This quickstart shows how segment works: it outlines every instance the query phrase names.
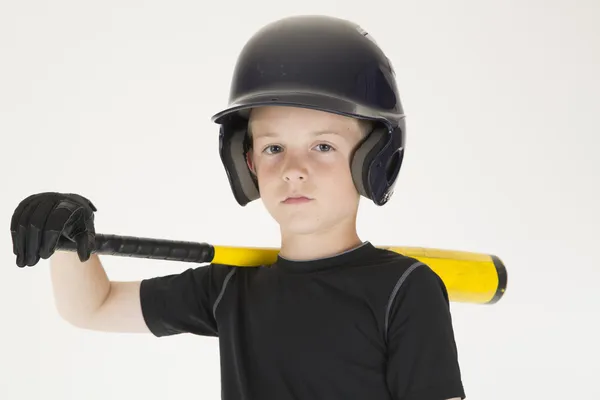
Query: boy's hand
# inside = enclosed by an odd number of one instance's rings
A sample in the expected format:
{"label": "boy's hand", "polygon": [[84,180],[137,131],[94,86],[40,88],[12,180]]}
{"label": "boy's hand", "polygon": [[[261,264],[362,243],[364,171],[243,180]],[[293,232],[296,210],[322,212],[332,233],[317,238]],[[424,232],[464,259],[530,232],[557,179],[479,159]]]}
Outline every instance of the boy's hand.
{"label": "boy's hand", "polygon": [[94,213],[98,209],[87,199],[79,195],[49,192],[31,195],[20,202],[13,214],[11,221],[11,232],[13,244],[13,252],[16,256],[16,263],[18,267],[33,266],[42,258],[47,259],[54,253],[61,237],[77,243],[77,251],[79,258],[82,262],[87,261],[90,257],[95,241]]}

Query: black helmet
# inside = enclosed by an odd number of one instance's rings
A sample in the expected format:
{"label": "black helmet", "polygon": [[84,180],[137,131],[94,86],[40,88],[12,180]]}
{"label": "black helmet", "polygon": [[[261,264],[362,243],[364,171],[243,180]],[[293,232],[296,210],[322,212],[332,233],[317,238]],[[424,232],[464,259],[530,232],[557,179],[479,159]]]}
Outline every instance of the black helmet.
{"label": "black helmet", "polygon": [[251,108],[274,105],[304,107],[374,121],[375,128],[357,147],[353,154],[350,167],[354,183],[359,193],[380,205],[385,204],[391,196],[403,160],[405,140],[405,120],[392,65],[387,57],[370,36],[356,24],[342,19],[324,16],[292,16],[268,24],[251,37],[239,55],[232,80],[228,107],[213,116],[212,120],[220,125],[220,154],[236,201],[243,206],[260,197],[256,180],[246,164],[248,115]]}

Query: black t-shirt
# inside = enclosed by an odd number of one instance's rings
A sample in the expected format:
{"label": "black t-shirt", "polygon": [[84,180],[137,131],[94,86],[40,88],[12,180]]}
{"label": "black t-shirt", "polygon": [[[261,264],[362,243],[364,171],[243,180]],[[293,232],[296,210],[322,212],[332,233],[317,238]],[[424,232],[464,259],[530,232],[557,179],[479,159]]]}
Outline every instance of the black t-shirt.
{"label": "black t-shirt", "polygon": [[309,261],[292,261],[279,257],[274,265],[259,267],[238,267],[213,264],[189,269],[179,274],[143,280],[140,292],[143,315],[150,330],[158,337],[184,333],[218,337],[220,347],[222,394],[224,400],[401,400],[442,400],[465,396],[460,371],[446,288],[436,273],[418,260],[376,247],[367,242],[357,248],[333,257]]}

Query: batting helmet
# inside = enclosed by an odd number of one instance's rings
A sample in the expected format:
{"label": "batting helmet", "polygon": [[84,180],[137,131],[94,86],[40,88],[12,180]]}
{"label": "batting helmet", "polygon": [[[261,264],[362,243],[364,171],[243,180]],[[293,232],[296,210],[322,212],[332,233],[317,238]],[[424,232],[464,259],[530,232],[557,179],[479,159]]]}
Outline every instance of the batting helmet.
{"label": "batting helmet", "polygon": [[404,155],[405,137],[405,119],[391,62],[372,38],[356,24],[346,20],[325,16],[292,16],[270,23],[253,35],[243,48],[237,60],[231,84],[228,107],[213,116],[211,120],[220,125],[220,153],[235,199],[242,206],[260,197],[257,181],[246,164],[248,115],[252,108],[272,105],[303,107],[374,121],[375,128],[358,145],[352,155],[350,167],[353,180],[358,192],[378,205],[386,204],[392,194]]}

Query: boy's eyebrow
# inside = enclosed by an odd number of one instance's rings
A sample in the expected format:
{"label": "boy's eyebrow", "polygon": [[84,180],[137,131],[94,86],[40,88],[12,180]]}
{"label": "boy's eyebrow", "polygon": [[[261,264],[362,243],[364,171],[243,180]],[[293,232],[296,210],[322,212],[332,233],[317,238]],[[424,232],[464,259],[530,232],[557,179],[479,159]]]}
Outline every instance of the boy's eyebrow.
{"label": "boy's eyebrow", "polygon": [[[272,138],[281,136],[279,134],[272,132],[266,132],[258,134],[255,133],[257,132],[252,132],[252,136],[256,139],[257,138],[264,138],[270,137]],[[314,136],[318,136],[322,135],[329,134],[337,135],[343,137],[340,133],[333,130],[320,130],[312,132],[313,137]]]}

